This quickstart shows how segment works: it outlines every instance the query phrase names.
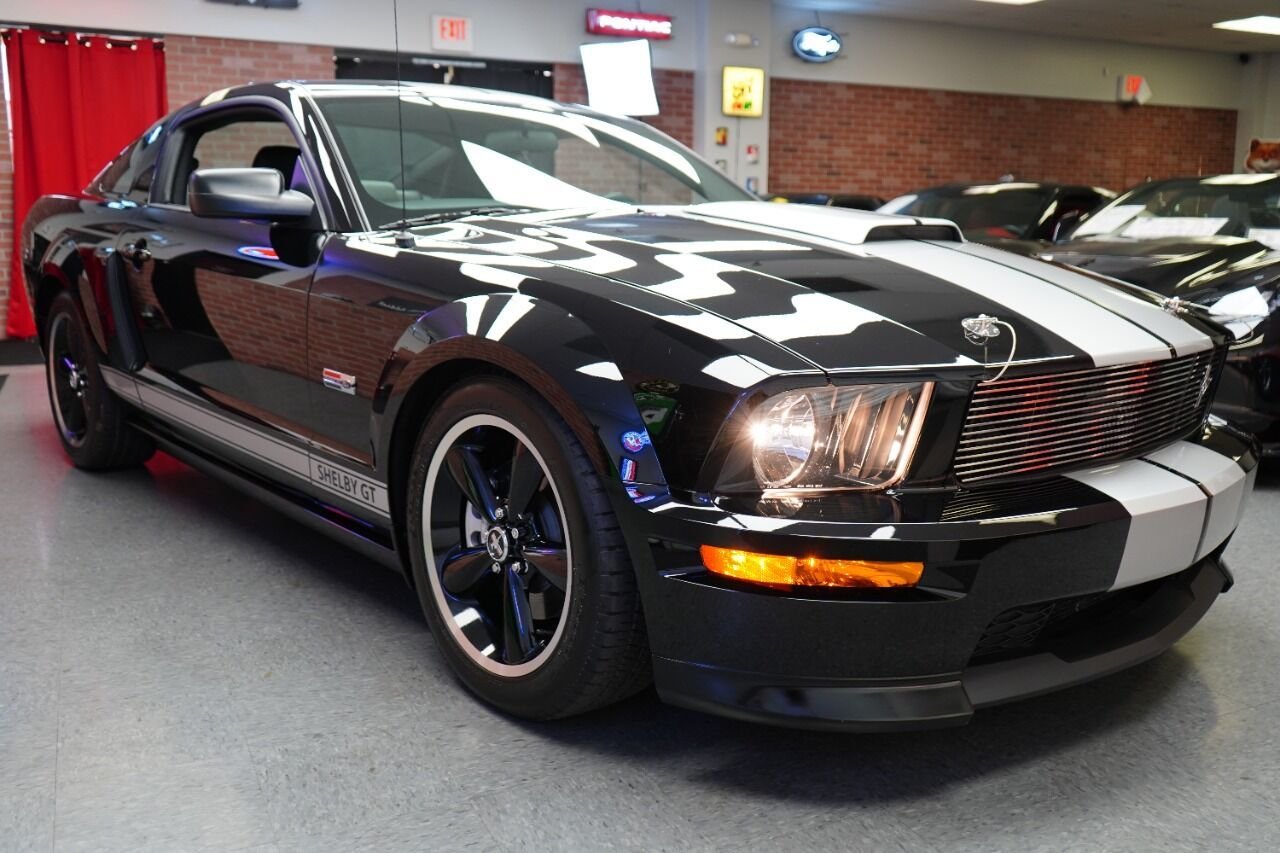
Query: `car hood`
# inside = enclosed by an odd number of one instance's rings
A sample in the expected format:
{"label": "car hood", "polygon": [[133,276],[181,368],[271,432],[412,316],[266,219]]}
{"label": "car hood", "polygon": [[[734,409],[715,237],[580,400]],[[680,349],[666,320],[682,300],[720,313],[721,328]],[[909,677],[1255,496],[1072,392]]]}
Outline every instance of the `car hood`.
{"label": "car hood", "polygon": [[[730,202],[681,207],[626,208],[582,213],[555,212],[477,219],[446,225],[450,240],[475,247],[475,262],[511,267],[554,266],[593,274],[603,296],[653,314],[653,294],[663,297],[662,319],[684,329],[724,341],[758,335],[824,371],[957,371],[981,374],[984,365],[1058,360],[1098,366],[1159,358],[1213,346],[1208,335],[1161,310],[1155,295],[1124,292],[1054,265],[964,241],[951,223],[833,208]],[[963,322],[984,314],[1008,323],[1016,334],[1016,348],[1009,334],[985,341],[968,339]],[[554,273],[540,272],[537,279],[554,282]]]}
{"label": "car hood", "polygon": [[1080,239],[1047,249],[1041,254],[1057,262],[1081,268],[1094,273],[1128,281],[1167,296],[1189,297],[1198,287],[1203,278],[1227,272],[1238,265],[1251,263],[1269,251],[1266,246],[1249,239],[1230,237],[1170,238],[1139,240]]}

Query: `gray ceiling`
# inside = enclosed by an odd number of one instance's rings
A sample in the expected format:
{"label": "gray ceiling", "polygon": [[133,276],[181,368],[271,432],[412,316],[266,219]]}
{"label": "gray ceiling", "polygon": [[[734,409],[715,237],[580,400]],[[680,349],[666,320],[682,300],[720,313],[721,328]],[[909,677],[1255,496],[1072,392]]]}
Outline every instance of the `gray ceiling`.
{"label": "gray ceiling", "polygon": [[1212,22],[1264,14],[1280,16],[1280,3],[1275,0],[1045,0],[1022,7],[971,0],[775,0],[776,5],[809,10],[853,13],[1086,38],[1163,45],[1228,52],[1280,51],[1280,36],[1257,35],[1212,29]]}

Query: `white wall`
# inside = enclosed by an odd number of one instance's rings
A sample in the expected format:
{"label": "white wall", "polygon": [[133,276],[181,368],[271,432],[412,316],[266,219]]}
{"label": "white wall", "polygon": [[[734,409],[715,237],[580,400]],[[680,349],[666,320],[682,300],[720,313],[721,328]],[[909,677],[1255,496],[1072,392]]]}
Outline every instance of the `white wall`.
{"label": "white wall", "polygon": [[773,75],[866,84],[1106,101],[1114,101],[1118,74],[1146,75],[1156,104],[1236,109],[1240,106],[1245,67],[1231,54],[1096,41],[869,17],[823,13],[820,21],[845,37],[844,57],[825,64],[805,63],[791,55],[790,39],[795,30],[816,23],[814,13],[790,8],[774,9]]}
{"label": "white wall", "polygon": [[[0,0],[0,21],[127,30],[132,27],[158,33],[276,41],[384,50],[394,47],[393,0],[304,0],[296,10],[276,10],[185,0]],[[430,53],[430,15],[445,14],[471,17],[475,25],[474,57],[545,62],[579,62],[578,44],[605,39],[585,34],[585,8],[636,8],[636,0],[428,0],[399,0],[401,48],[411,53]],[[641,7],[648,12],[674,15],[674,37],[666,42],[654,42],[654,60],[656,67],[694,70],[696,51],[693,0],[644,0]]]}
{"label": "white wall", "polygon": [[1271,140],[1280,139],[1280,53],[1255,54],[1244,72],[1245,84],[1238,125],[1236,163],[1238,169],[1242,169],[1250,141],[1254,137]]}
{"label": "white wall", "polygon": [[[769,156],[768,133],[770,87],[767,79],[763,118],[729,117],[722,114],[722,68],[727,65],[764,67],[768,76],[771,62],[772,0],[698,0],[697,28],[704,48],[699,54],[695,77],[694,148],[711,161],[724,160],[726,173],[742,186],[753,178],[758,192],[766,192]],[[735,32],[750,33],[760,38],[757,46],[731,47],[726,44],[725,35]],[[714,134],[717,127],[728,128],[728,145],[715,145]],[[747,145],[758,145],[758,162],[750,163],[747,159]]]}

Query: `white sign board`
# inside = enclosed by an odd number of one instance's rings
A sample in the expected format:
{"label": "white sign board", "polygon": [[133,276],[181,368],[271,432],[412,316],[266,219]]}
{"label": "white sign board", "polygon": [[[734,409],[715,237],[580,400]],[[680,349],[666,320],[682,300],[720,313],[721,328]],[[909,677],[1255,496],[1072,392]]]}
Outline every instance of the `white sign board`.
{"label": "white sign board", "polygon": [[431,46],[433,51],[469,53],[473,51],[473,23],[472,18],[434,14],[431,17]]}
{"label": "white sign board", "polygon": [[588,94],[588,105],[592,108],[617,115],[638,116],[658,115],[659,110],[653,78],[650,45],[647,39],[621,42],[603,42],[580,45],[580,50]]}

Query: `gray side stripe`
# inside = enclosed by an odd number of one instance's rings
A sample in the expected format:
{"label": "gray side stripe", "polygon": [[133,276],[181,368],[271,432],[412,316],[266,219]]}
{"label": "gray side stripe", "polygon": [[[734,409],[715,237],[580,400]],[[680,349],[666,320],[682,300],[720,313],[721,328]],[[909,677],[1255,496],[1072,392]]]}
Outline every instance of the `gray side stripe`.
{"label": "gray side stripe", "polygon": [[256,428],[248,426],[194,404],[167,390],[142,383],[111,368],[103,368],[103,375],[112,390],[152,413],[201,433],[279,470],[308,481],[319,489],[345,498],[375,511],[382,516],[389,516],[389,504],[386,487],[368,476],[339,464],[316,458],[305,449],[288,444]]}
{"label": "gray side stripe", "polygon": [[148,409],[190,427],[278,468],[306,479],[309,478],[308,456],[305,451],[271,439],[249,428],[183,400],[170,392],[146,385],[140,385],[139,390],[143,404]]}
{"label": "gray side stripe", "polygon": [[133,377],[103,364],[100,369],[108,387],[117,394],[138,405],[141,404],[136,381]]}

